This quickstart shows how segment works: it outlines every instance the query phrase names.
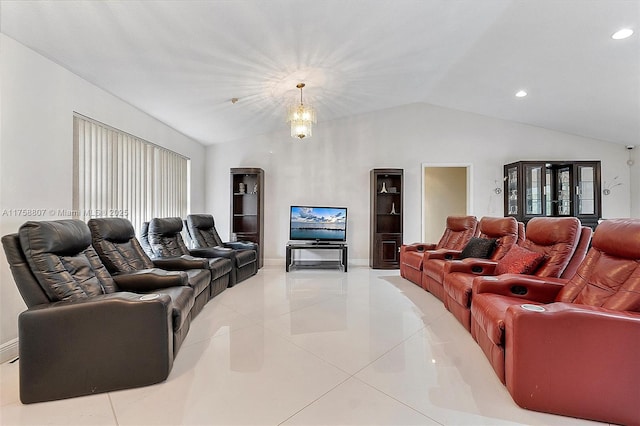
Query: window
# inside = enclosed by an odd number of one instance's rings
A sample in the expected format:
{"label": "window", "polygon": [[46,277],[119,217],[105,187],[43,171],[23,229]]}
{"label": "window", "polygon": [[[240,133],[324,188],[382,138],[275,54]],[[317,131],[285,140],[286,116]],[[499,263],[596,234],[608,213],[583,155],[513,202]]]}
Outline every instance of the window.
{"label": "window", "polygon": [[190,159],[144,140],[78,114],[74,114],[74,178],[73,201],[74,216],[87,219],[94,217],[121,217],[129,219],[138,232],[143,222],[155,217],[185,217],[188,212],[189,194],[189,175]]}

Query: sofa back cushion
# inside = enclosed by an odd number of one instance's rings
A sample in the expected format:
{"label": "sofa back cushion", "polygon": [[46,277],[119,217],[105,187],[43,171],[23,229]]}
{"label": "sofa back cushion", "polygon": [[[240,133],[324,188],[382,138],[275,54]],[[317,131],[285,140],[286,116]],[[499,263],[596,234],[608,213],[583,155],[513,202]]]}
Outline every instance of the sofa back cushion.
{"label": "sofa back cushion", "polygon": [[79,220],[58,220],[60,221],[40,222],[30,221],[21,226],[19,230],[20,243],[30,268],[40,285],[51,301],[86,299],[100,294],[117,292],[116,285],[91,245],[90,231],[85,223]]}
{"label": "sofa back cushion", "polygon": [[183,224],[180,218],[174,217],[172,218],[154,218],[149,222],[148,235],[148,239],[151,250],[156,257],[177,257],[190,254],[180,234],[182,230]]}
{"label": "sofa back cushion", "polygon": [[573,255],[579,240],[581,229],[580,221],[574,217],[548,217],[546,218],[534,218],[529,221],[526,228],[526,239],[522,242],[522,247],[530,251],[538,252],[544,254],[545,258],[540,266],[536,270],[535,275],[542,277],[560,277]]}
{"label": "sofa back cushion", "polygon": [[458,217],[454,216],[448,216],[446,223],[446,228],[441,238],[436,247],[436,249],[441,249],[462,250],[467,244],[472,237],[476,236],[477,226],[477,218],[474,216],[462,216]]}
{"label": "sofa back cushion", "polygon": [[614,310],[640,312],[640,219],[615,219],[605,221],[598,225],[592,239],[592,246],[572,279],[565,285],[557,296],[556,301],[575,303],[602,307]]}
{"label": "sofa back cushion", "polygon": [[135,232],[133,226],[129,220],[122,218],[95,218],[89,220],[88,225],[91,232],[92,244],[97,253],[109,272],[116,273],[134,272],[142,269],[153,268],[153,263],[142,249],[138,241],[135,236]]}
{"label": "sofa back cushion", "polygon": [[502,258],[518,240],[518,223],[516,219],[512,217],[483,217],[479,223],[480,238],[491,239],[496,239],[496,245],[491,254],[490,259],[496,261]]}
{"label": "sofa back cushion", "polygon": [[195,248],[209,248],[223,245],[223,242],[216,230],[213,215],[198,214],[196,215],[187,215],[187,227]]}

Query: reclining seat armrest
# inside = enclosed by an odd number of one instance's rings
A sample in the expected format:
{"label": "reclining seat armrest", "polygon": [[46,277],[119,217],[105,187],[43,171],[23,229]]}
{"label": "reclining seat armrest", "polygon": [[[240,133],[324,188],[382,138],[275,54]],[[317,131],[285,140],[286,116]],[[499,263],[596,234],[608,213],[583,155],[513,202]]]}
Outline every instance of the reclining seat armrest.
{"label": "reclining seat armrest", "polygon": [[434,243],[412,243],[414,244],[406,245],[402,246],[402,250],[408,252],[413,251],[420,252],[424,252],[430,250],[435,250],[436,248],[436,244]]}
{"label": "reclining seat armrest", "polygon": [[159,258],[152,259],[154,266],[158,268],[174,271],[183,271],[191,269],[208,269],[209,265],[208,260],[203,258],[190,256],[191,255],[184,255],[179,257]]}
{"label": "reclining seat armrest", "polygon": [[234,250],[256,250],[257,248],[257,244],[249,241],[235,241],[231,242],[225,242],[223,246]]}
{"label": "reclining seat armrest", "polygon": [[113,279],[121,290],[133,292],[149,292],[158,289],[188,285],[188,276],[185,272],[179,271],[169,271],[157,268],[140,270],[135,272],[113,275]]}
{"label": "reclining seat armrest", "polygon": [[[636,424],[639,419],[638,397],[640,393],[640,365],[637,361],[637,355],[640,351],[640,313],[615,311],[604,308],[559,302],[540,307],[545,310],[537,312],[515,305],[508,308],[505,319],[505,326],[509,331],[506,338],[505,359],[506,386],[514,401],[520,406],[527,409],[618,424]],[[575,393],[579,388],[579,398]]]}
{"label": "reclining seat armrest", "polygon": [[485,259],[473,258],[468,258],[460,260],[453,260],[444,264],[445,275],[450,273],[459,272],[482,276],[493,276],[497,265],[497,262]]}
{"label": "reclining seat armrest", "polygon": [[235,259],[235,253],[233,249],[224,247],[217,246],[215,247],[205,248],[189,249],[191,255],[202,258],[217,258],[221,257],[226,258],[233,260]]}
{"label": "reclining seat armrest", "polygon": [[54,400],[148,385],[160,382],[167,378],[173,364],[173,341],[171,299],[165,295],[142,295],[124,292],[118,292],[73,302],[59,302],[35,306],[21,313],[18,317],[20,369],[20,398],[23,403],[30,403]]}
{"label": "reclining seat armrest", "polygon": [[510,297],[523,299],[525,301],[541,303],[550,303],[554,302],[556,297],[567,281],[559,278],[537,277],[515,274],[504,274],[499,276],[487,277],[480,276],[475,278],[473,282],[473,295],[484,293],[491,293]]}
{"label": "reclining seat armrest", "polygon": [[452,260],[459,259],[460,255],[462,251],[461,250],[445,249],[438,249],[434,250],[430,250],[425,252],[424,259],[425,261],[429,259]]}

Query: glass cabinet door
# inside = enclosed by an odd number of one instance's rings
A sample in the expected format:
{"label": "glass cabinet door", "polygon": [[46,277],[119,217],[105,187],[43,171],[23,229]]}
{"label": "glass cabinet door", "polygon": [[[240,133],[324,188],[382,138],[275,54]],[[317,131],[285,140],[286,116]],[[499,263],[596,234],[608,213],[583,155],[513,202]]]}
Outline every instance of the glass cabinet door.
{"label": "glass cabinet door", "polygon": [[507,197],[507,209],[506,214],[511,215],[518,215],[518,171],[517,166],[507,168],[506,179],[506,192],[505,196]]}
{"label": "glass cabinet door", "polygon": [[590,165],[577,165],[577,185],[576,189],[577,203],[577,215],[591,215],[595,214],[595,167]]}
{"label": "glass cabinet door", "polygon": [[569,167],[559,168],[556,177],[556,186],[557,214],[560,216],[571,216],[571,171]]}
{"label": "glass cabinet door", "polygon": [[541,215],[543,212],[543,165],[524,165],[525,187],[525,193],[526,197],[525,212],[526,215]]}

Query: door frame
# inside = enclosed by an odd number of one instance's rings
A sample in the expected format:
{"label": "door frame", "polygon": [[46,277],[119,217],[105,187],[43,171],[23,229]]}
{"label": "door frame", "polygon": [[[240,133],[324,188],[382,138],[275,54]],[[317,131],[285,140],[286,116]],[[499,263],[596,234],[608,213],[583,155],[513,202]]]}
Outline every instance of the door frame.
{"label": "door frame", "polygon": [[471,215],[473,210],[473,163],[422,163],[421,166],[421,240],[424,239],[426,227],[426,214],[425,179],[425,171],[429,168],[466,168],[467,179],[466,180],[466,215]]}

